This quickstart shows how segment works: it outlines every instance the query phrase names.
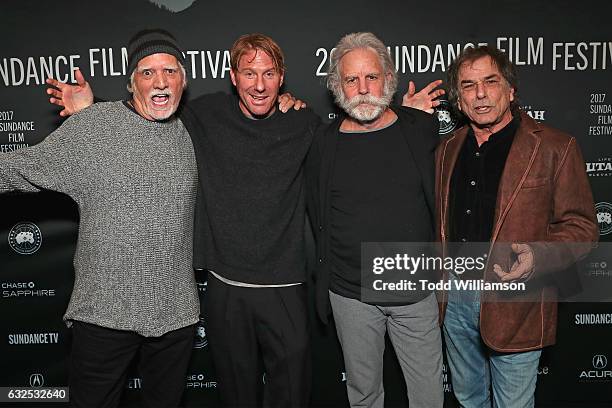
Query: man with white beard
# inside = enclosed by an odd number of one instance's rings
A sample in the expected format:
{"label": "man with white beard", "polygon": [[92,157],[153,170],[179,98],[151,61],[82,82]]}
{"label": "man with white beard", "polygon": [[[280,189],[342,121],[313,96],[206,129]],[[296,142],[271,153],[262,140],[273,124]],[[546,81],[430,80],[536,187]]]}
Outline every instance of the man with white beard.
{"label": "man with white beard", "polygon": [[438,306],[433,292],[422,292],[398,299],[368,297],[361,275],[361,244],[365,242],[431,242],[433,237],[434,189],[434,152],[438,139],[438,125],[433,116],[414,109],[390,105],[397,83],[396,73],[387,49],[382,42],[371,33],[353,33],[341,38],[331,58],[327,84],[345,114],[317,133],[308,161],[309,211],[315,232],[319,265],[317,272],[317,312],[325,323],[331,306],[339,340],[342,347],[347,378],[348,399],[352,407],[384,407],[383,372],[383,356],[387,331],[403,372],[411,408],[420,407],[434,408],[443,406],[441,335],[438,323]]}

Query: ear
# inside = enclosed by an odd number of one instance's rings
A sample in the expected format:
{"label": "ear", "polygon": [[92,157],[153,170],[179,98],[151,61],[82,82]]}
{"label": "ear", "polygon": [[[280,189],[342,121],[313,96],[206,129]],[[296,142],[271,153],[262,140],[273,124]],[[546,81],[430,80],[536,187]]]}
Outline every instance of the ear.
{"label": "ear", "polygon": [[233,85],[236,86],[236,80],[235,73],[233,69],[230,69],[230,77]]}
{"label": "ear", "polygon": [[284,81],[284,74],[283,72],[280,76],[280,79],[279,88],[283,85]]}
{"label": "ear", "polygon": [[462,112],[461,105],[461,101],[460,96],[457,100],[457,107],[460,112]]}
{"label": "ear", "polygon": [[512,88],[510,90],[510,99],[509,97],[510,102],[513,102],[515,100],[514,96],[515,90],[516,89]]}

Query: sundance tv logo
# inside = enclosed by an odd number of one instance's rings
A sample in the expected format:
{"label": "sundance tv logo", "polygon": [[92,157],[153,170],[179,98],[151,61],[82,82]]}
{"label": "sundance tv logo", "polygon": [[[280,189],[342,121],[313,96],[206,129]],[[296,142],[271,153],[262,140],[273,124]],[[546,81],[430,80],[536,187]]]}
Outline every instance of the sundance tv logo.
{"label": "sundance tv logo", "polygon": [[612,371],[605,368],[608,368],[608,363],[607,356],[602,354],[597,354],[593,356],[591,363],[593,369],[582,370],[579,375],[579,380],[583,382],[612,382]]}

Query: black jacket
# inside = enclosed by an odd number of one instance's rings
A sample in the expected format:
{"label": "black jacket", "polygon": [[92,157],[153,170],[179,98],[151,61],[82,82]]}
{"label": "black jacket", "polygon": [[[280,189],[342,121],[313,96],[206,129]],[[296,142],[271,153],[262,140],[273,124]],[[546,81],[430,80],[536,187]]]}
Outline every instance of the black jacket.
{"label": "black jacket", "polygon": [[[331,204],[330,200],[331,190],[331,182],[335,161],[335,155],[340,126],[346,116],[342,115],[329,125],[320,127],[316,135],[307,160],[307,206],[316,241],[317,265],[315,273],[316,287],[316,304],[317,312],[322,321],[327,323],[330,310],[328,291],[330,279],[330,265],[328,261],[330,252],[330,232],[329,234]],[[423,186],[424,194],[433,225],[435,207],[434,200],[434,182],[435,178],[434,155],[435,149],[438,142],[438,123],[436,117],[421,111],[406,107],[392,106],[391,109],[398,115],[398,122],[420,174]]]}

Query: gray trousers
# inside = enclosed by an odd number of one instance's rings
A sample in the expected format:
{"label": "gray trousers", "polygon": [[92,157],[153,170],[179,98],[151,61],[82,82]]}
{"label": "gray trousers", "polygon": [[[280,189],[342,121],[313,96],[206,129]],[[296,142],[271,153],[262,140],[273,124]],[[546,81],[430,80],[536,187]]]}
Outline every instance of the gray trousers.
{"label": "gray trousers", "polygon": [[384,408],[383,371],[383,357],[385,346],[385,331],[388,333],[402,369],[406,385],[410,408],[442,408],[444,400],[442,378],[442,354],[441,333],[438,323],[438,306],[434,293],[421,301],[412,305],[384,307],[366,304],[357,300],[338,295],[330,291],[329,295],[338,336],[342,347],[347,378],[347,392],[351,407]]}

